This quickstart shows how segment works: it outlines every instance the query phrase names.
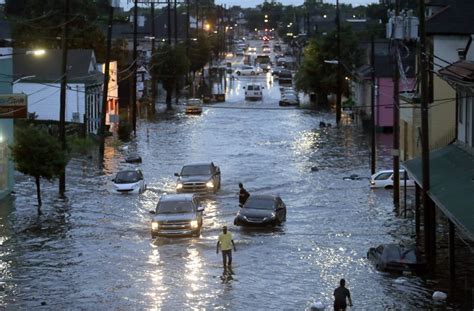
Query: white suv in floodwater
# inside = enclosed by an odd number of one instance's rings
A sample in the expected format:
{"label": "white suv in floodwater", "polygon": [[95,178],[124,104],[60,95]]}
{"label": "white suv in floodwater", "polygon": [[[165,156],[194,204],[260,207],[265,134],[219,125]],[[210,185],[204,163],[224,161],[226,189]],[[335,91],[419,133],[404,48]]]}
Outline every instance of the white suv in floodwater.
{"label": "white suv in floodwater", "polygon": [[245,100],[262,100],[263,96],[263,91],[264,87],[257,83],[250,83],[246,86],[244,87],[245,91]]}
{"label": "white suv in floodwater", "polygon": [[[373,188],[383,188],[388,189],[393,188],[393,170],[383,170],[378,172],[371,176],[370,181],[370,187]],[[405,176],[405,172],[404,170],[400,170],[399,176],[400,182],[400,187],[403,187],[405,183],[404,176]],[[410,179],[410,178],[408,174],[406,174],[406,183],[407,187],[411,187],[415,186],[414,180]]]}

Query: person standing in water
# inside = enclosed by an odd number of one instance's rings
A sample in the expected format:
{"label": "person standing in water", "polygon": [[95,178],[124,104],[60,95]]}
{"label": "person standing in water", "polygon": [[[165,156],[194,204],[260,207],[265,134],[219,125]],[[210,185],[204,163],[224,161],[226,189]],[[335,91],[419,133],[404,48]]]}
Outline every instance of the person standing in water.
{"label": "person standing in water", "polygon": [[346,298],[349,302],[349,306],[353,307],[352,306],[352,302],[350,294],[350,291],[346,288],[345,287],[345,280],[341,278],[340,282],[340,286],[334,290],[334,298],[335,296],[334,305],[334,310],[341,311],[339,310],[345,311],[347,307],[347,303]]}
{"label": "person standing in water", "polygon": [[232,247],[236,252],[236,248],[233,240],[232,235],[227,229],[227,226],[223,226],[223,232],[219,235],[216,248],[216,252],[218,255],[219,251],[219,247],[221,249],[223,261],[224,272],[227,271],[227,266],[231,271],[232,257]]}

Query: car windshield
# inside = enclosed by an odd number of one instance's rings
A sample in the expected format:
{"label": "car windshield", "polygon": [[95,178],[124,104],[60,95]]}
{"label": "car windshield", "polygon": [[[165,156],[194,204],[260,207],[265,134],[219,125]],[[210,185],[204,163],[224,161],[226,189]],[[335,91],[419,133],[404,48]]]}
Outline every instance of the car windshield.
{"label": "car windshield", "polygon": [[251,195],[245,204],[244,208],[254,209],[258,209],[273,210],[274,206],[274,200],[271,198],[265,198],[253,197]]}
{"label": "car windshield", "polygon": [[247,85],[247,90],[251,91],[252,89],[253,91],[253,85],[249,85],[248,87]]}
{"label": "car windshield", "polygon": [[209,175],[211,174],[209,165],[193,165],[191,166],[185,166],[182,168],[181,175],[184,176],[203,175]]}
{"label": "car windshield", "polygon": [[184,213],[190,213],[194,212],[194,208],[193,205],[190,201],[165,201],[163,202],[159,202],[156,211],[157,214],[165,214]]}
{"label": "car windshield", "polygon": [[190,105],[197,106],[201,105],[201,101],[198,99],[190,99],[187,101],[187,105]]}
{"label": "car windshield", "polygon": [[140,174],[136,171],[121,171],[123,172],[118,172],[115,178],[115,183],[118,184],[130,183],[137,182],[140,178]]}
{"label": "car windshield", "polygon": [[391,172],[386,172],[388,173],[382,173],[375,177],[374,179],[377,180],[385,180],[389,178],[392,174]]}

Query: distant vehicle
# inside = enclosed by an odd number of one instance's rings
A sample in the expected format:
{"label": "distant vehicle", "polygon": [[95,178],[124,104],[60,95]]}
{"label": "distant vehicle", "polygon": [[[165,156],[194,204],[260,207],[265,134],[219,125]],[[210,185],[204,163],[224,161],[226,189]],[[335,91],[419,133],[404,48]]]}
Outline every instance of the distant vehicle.
{"label": "distant vehicle", "polygon": [[270,40],[268,36],[263,36],[262,39],[264,41],[269,42],[269,40]]}
{"label": "distant vehicle", "polygon": [[270,54],[271,52],[271,50],[269,46],[265,46],[262,48],[262,52],[266,54]]}
{"label": "distant vehicle", "polygon": [[221,172],[219,167],[210,162],[211,163],[200,163],[190,164],[183,166],[180,173],[174,173],[178,178],[176,186],[176,191],[179,193],[187,192],[208,193],[215,193],[221,188]]}
{"label": "distant vehicle", "polygon": [[286,205],[279,196],[267,195],[251,195],[235,217],[234,224],[238,226],[251,225],[249,226],[268,225],[274,226],[279,225],[286,220]]}
{"label": "distant vehicle", "polygon": [[279,73],[279,84],[282,85],[292,85],[292,72],[289,70],[281,70]]}
{"label": "distant vehicle", "polygon": [[113,193],[128,193],[139,194],[145,191],[147,186],[144,180],[143,172],[139,169],[134,170],[127,170],[119,171],[116,175],[114,179],[112,179],[113,185]]}
{"label": "distant vehicle", "polygon": [[197,98],[191,98],[187,100],[185,110],[187,114],[201,114],[203,110],[202,105],[203,107],[203,103],[201,99]]}
{"label": "distant vehicle", "polygon": [[250,54],[256,54],[257,48],[255,47],[250,47],[247,49],[247,53]]}
{"label": "distant vehicle", "polygon": [[261,73],[262,71],[263,70],[257,67],[244,65],[238,69],[237,68],[235,72],[238,76],[243,75],[257,75]]}
{"label": "distant vehicle", "polygon": [[279,66],[275,66],[277,67],[273,67],[271,71],[272,71],[272,76],[274,76],[274,78],[279,78],[279,75],[282,70],[285,70],[285,67]]}
{"label": "distant vehicle", "polygon": [[237,49],[237,51],[236,49],[234,53],[235,55],[236,56],[244,56],[244,51],[240,50],[242,49]]}
{"label": "distant vehicle", "polygon": [[168,195],[163,195],[159,200],[155,211],[149,212],[154,215],[151,225],[151,234],[152,238],[159,236],[174,236],[187,235],[200,236],[203,222],[203,214],[204,208],[198,204],[198,201],[194,194],[172,194]]}
{"label": "distant vehicle", "polygon": [[255,83],[249,83],[244,87],[245,91],[245,100],[262,100],[263,96],[262,90],[263,92],[264,87],[259,84]]}
{"label": "distant vehicle", "polygon": [[[373,188],[382,188],[389,189],[393,188],[393,170],[382,170],[378,172],[371,176],[370,181],[370,187]],[[400,187],[403,187],[405,183],[404,178],[405,176],[405,171],[401,169],[399,174],[400,180]],[[413,187],[415,186],[415,182],[411,179],[410,178],[408,174],[406,174],[407,177],[406,182],[407,187]]]}
{"label": "distant vehicle", "polygon": [[281,50],[281,45],[279,44],[275,44],[273,48],[274,50],[274,52],[280,52]]}
{"label": "distant vehicle", "polygon": [[293,93],[285,93],[284,95],[283,93],[279,102],[279,106],[298,106],[299,104],[299,100],[297,95]]}
{"label": "distant vehicle", "polygon": [[373,262],[377,270],[396,272],[410,271],[423,272],[426,266],[426,262],[420,255],[415,246],[406,246],[394,244],[383,244],[375,248],[370,248],[367,254],[367,258]]}

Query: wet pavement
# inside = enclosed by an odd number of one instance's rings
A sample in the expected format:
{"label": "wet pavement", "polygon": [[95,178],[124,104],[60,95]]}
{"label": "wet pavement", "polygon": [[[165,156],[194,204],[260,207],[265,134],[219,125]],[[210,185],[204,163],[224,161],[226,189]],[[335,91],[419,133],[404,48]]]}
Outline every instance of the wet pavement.
{"label": "wet pavement", "polygon": [[[345,278],[357,310],[432,308],[431,290],[421,278],[407,275],[403,277],[377,272],[365,257],[370,247],[389,242],[411,241],[415,229],[412,220],[395,217],[390,191],[370,191],[367,180],[342,180],[352,174],[370,176],[368,137],[347,119],[342,127],[319,128],[320,121],[335,124],[333,113],[278,107],[279,92],[277,83],[269,75],[259,78],[242,77],[229,84],[228,101],[205,108],[201,116],[187,116],[182,111],[160,112],[151,120],[139,120],[136,139],[120,148],[110,139],[107,147],[105,175],[91,160],[73,159],[68,168],[68,201],[57,199],[57,183],[43,182],[44,214],[39,222],[36,217],[36,200],[33,179],[18,175],[14,197],[1,205],[0,307],[12,310],[38,308],[49,309],[114,310],[159,309],[304,310],[317,300],[332,307],[332,293],[341,278]],[[222,170],[222,187],[218,194],[201,199],[205,208],[203,232],[200,238],[150,239],[150,213],[162,193],[174,193],[175,176],[184,163],[212,161]],[[245,230],[232,225],[238,207],[238,181],[252,194],[279,193],[287,206],[287,222],[274,229]],[[118,195],[110,193],[112,175],[119,169],[132,166],[122,161],[129,154],[140,154],[148,190],[140,195]],[[215,253],[216,240],[223,224],[228,225],[236,243],[237,251],[234,255],[234,278],[222,280],[222,256]],[[242,86],[252,79],[260,81],[265,87],[262,102],[245,102]],[[379,167],[391,167],[388,147],[380,150]]]}

